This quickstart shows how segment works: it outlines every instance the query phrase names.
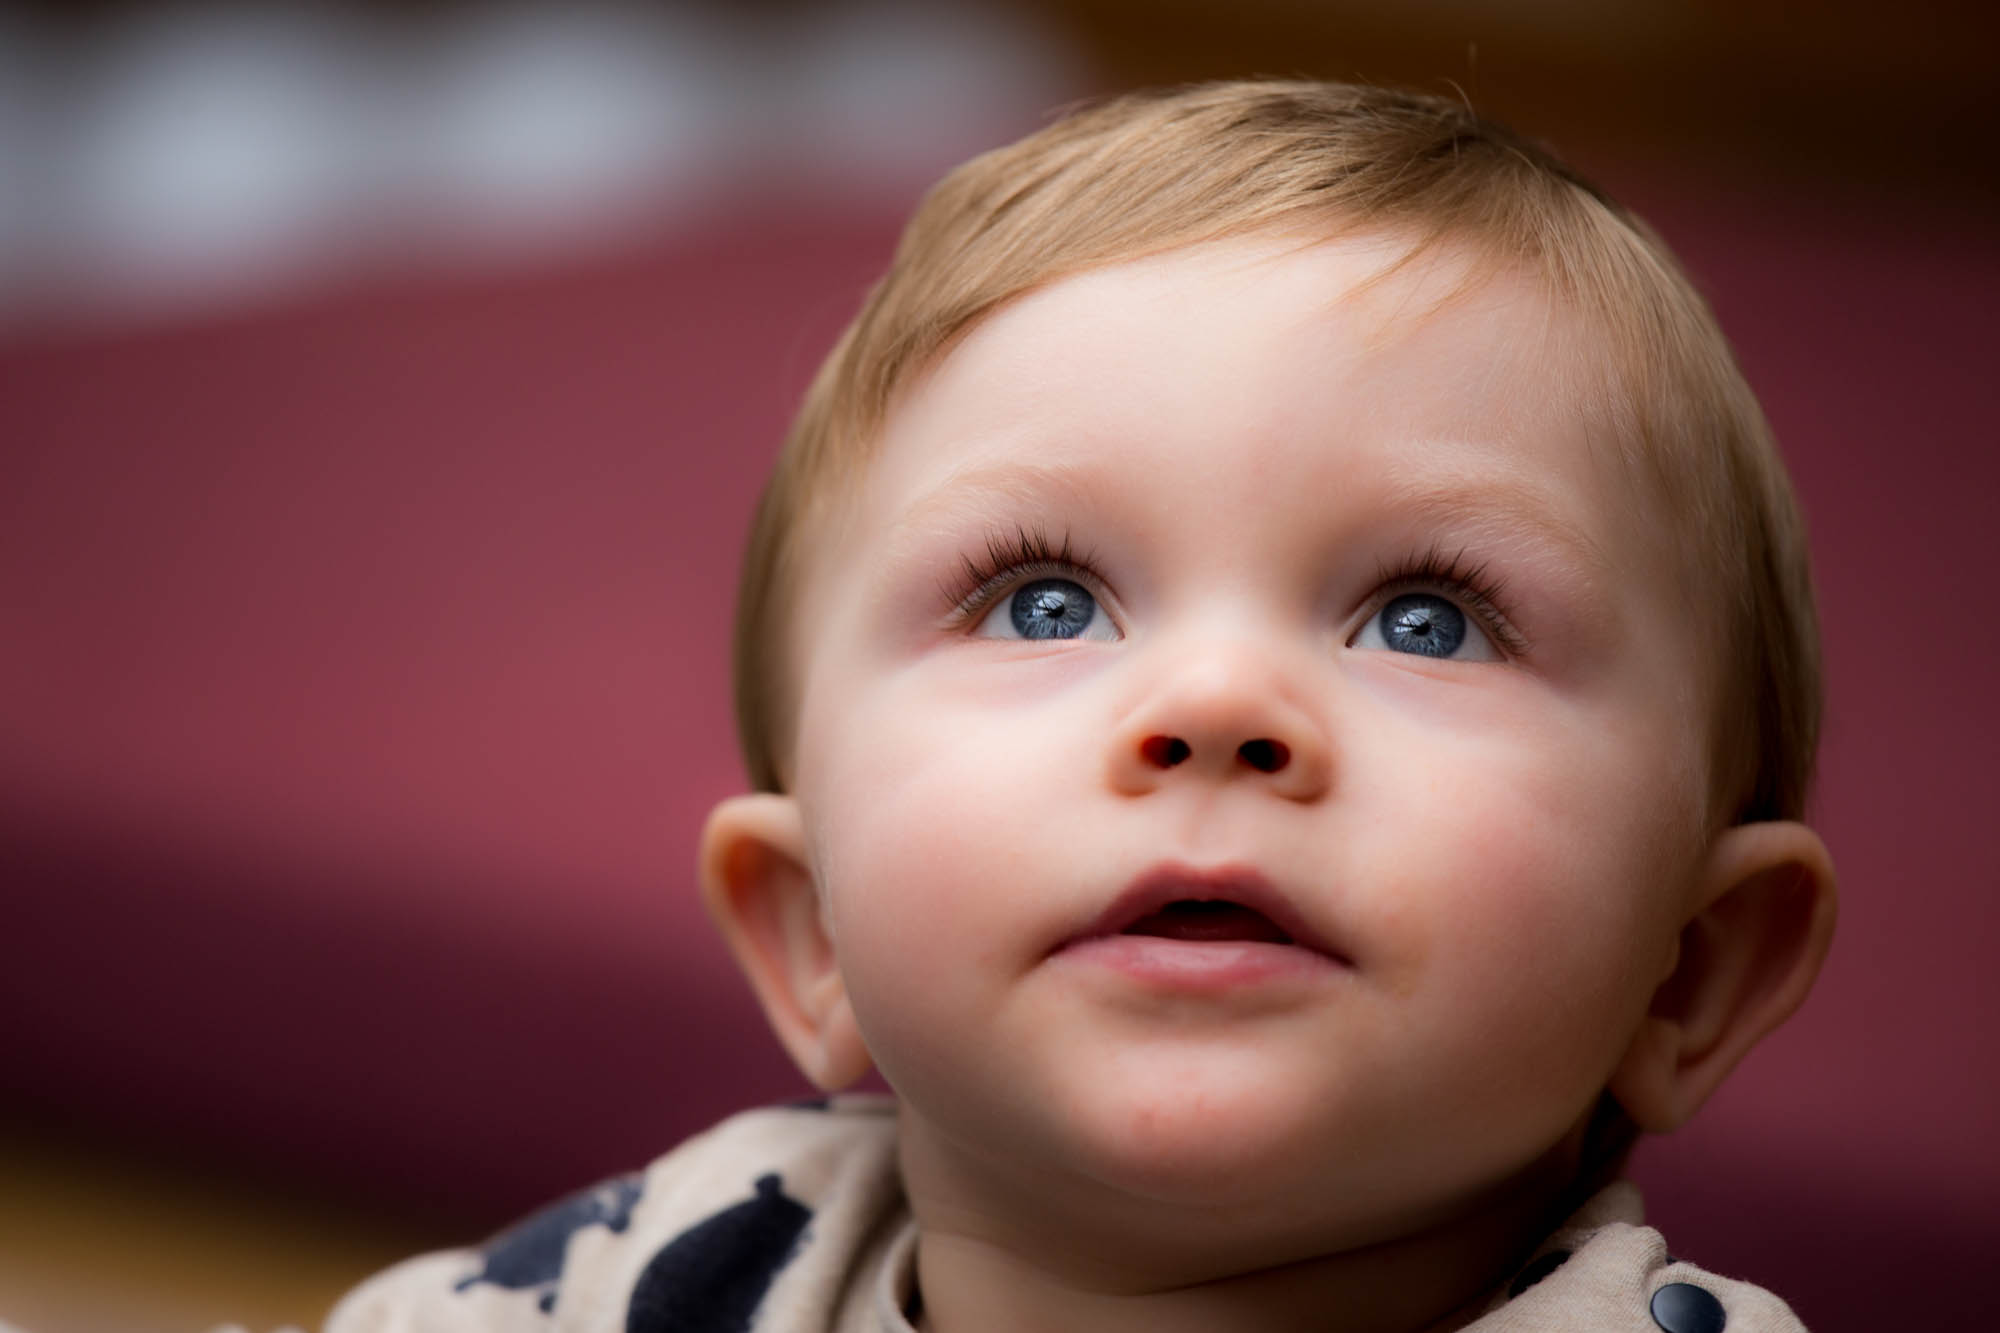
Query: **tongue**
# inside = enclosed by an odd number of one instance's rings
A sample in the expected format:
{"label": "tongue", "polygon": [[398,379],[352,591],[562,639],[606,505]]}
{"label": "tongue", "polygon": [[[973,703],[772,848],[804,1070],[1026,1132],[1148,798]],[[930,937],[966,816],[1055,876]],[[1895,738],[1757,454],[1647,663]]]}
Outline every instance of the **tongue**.
{"label": "tongue", "polygon": [[1231,902],[1188,900],[1174,903],[1133,923],[1122,934],[1152,936],[1194,942],[1254,941],[1286,944],[1291,938],[1261,913]]}

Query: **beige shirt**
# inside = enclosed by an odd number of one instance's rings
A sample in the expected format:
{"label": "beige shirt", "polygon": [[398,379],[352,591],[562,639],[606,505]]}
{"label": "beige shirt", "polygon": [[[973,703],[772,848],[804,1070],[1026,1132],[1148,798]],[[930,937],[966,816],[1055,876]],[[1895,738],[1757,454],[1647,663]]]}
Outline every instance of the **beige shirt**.
{"label": "beige shirt", "polygon": [[[916,1227],[897,1178],[894,1102],[880,1097],[839,1097],[823,1105],[771,1108],[737,1115],[662,1157],[638,1176],[608,1183],[539,1214],[480,1249],[457,1250],[411,1259],[358,1287],[332,1312],[325,1333],[756,1333],[915,1333],[905,1312],[914,1305]],[[1644,1226],[1637,1188],[1621,1181],[1598,1194],[1541,1245],[1519,1275],[1491,1298],[1471,1333],[1780,1333],[1804,1329],[1783,1302],[1767,1292],[1672,1259],[1658,1233]]]}

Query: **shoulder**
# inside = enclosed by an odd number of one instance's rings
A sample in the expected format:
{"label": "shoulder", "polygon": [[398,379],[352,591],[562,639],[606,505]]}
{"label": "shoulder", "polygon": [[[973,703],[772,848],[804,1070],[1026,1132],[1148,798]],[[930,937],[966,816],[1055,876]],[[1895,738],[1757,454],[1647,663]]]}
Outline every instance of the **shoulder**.
{"label": "shoulder", "polygon": [[1636,1186],[1620,1181],[1595,1196],[1545,1241],[1466,1333],[1665,1333],[1778,1333],[1805,1333],[1804,1326],[1780,1298],[1754,1284],[1714,1274],[1675,1257],[1658,1231],[1643,1224],[1643,1209]]}
{"label": "shoulder", "polygon": [[326,1324],[327,1333],[525,1333],[549,1330],[748,1328],[767,1298],[793,1285],[792,1268],[841,1272],[859,1263],[904,1208],[895,1162],[895,1113],[887,1097],[842,1097],[742,1113],[695,1137],[637,1173],[605,1182],[544,1209],[476,1248],[419,1256],[368,1281],[341,1301]]}

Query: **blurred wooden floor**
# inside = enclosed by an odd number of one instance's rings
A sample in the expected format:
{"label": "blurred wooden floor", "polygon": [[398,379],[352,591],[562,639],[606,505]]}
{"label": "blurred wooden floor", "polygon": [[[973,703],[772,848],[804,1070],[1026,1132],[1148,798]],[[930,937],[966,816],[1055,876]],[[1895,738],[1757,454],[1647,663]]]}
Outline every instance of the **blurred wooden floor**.
{"label": "blurred wooden floor", "polygon": [[0,1133],[0,1330],[10,1324],[26,1333],[181,1333],[232,1323],[263,1333],[287,1326],[316,1329],[334,1301],[357,1281],[403,1257],[469,1237],[437,1235],[436,1229],[294,1196],[278,1187],[209,1179],[196,1170],[9,1131]]}

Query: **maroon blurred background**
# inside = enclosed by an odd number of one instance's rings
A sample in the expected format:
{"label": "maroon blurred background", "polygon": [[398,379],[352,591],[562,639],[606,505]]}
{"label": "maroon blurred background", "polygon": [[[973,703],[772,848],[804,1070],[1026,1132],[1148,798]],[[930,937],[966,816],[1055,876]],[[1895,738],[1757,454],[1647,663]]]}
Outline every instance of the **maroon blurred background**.
{"label": "maroon blurred background", "polygon": [[[801,387],[887,254],[918,182],[946,160],[1029,127],[1063,95],[1140,80],[1290,69],[1438,84],[1467,75],[1451,25],[1333,24],[1271,2],[1224,19],[1169,4],[1164,25],[1110,2],[1022,6],[1019,87],[950,135],[855,172],[866,189],[750,172],[694,207],[623,209],[616,224],[442,263],[435,244],[323,252],[262,286],[151,284],[141,305],[69,265],[0,312],[0,1065],[0,1132],[120,1144],[474,1235],[548,1196],[642,1160],[731,1109],[800,1090],[693,899],[693,840],[709,803],[742,785],[728,716],[726,658],[735,563],[752,502]],[[1989,150],[1960,117],[1994,92],[1961,69],[1983,16],[1836,6],[1813,32],[1810,74],[1784,67],[1778,27],[1691,8],[1674,38],[1524,26],[1468,4],[1461,29],[1477,32],[1481,103],[1568,147],[1665,232],[1711,297],[1778,431],[1813,526],[1831,690],[1817,817],[1844,877],[1842,933],[1818,993],[1684,1133],[1642,1150],[1638,1173],[1679,1254],[1773,1287],[1817,1330],[1983,1325],[1989,1255],[2000,1250],[1999,1061],[1989,1026],[2000,1010],[2000,858],[1989,835],[2000,603],[1983,571],[2000,477],[1994,361],[2000,268]],[[1700,77],[1704,113],[1679,119],[1659,97]],[[48,14],[38,32],[83,40]]]}

